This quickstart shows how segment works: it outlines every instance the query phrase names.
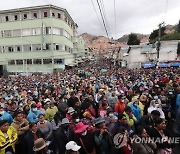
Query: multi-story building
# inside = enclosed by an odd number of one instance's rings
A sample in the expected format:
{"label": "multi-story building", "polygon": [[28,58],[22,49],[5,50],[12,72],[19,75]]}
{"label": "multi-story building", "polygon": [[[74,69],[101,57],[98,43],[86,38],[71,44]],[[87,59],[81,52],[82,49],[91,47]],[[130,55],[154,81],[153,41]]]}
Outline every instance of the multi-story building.
{"label": "multi-story building", "polygon": [[[66,65],[75,65],[75,56],[77,56],[79,51],[78,47],[79,39],[77,35],[77,25],[69,14],[66,9],[51,5],[45,5],[41,6],[31,7],[0,11],[0,66],[5,66],[8,72],[52,72],[56,69],[64,69]],[[85,57],[85,50],[81,48],[80,51]],[[82,43],[81,46],[85,46]]]}

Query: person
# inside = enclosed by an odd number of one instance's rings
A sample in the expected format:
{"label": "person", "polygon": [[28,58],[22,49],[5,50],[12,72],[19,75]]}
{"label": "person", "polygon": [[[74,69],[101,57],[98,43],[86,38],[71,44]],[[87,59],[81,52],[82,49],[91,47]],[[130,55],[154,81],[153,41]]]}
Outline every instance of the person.
{"label": "person", "polygon": [[42,114],[40,114],[38,118],[39,120],[39,122],[37,124],[38,130],[40,130],[43,135],[43,136],[46,141],[50,141],[52,136],[52,133],[53,129],[51,123],[49,121],[45,120],[45,116]]}
{"label": "person", "polygon": [[123,114],[119,114],[118,116],[118,120],[115,124],[112,130],[111,135],[114,136],[116,135],[121,127],[124,127],[128,132],[132,133],[132,130],[129,124],[128,124],[126,116]]}
{"label": "person", "polygon": [[19,109],[15,101],[11,102],[9,111],[8,111],[11,116],[13,117],[14,113],[19,110]]}
{"label": "person", "polygon": [[14,114],[13,124],[12,122],[11,126],[15,128],[18,134],[18,140],[16,144],[16,154],[23,154],[24,152],[22,147],[23,143],[22,144],[23,140],[23,139],[25,135],[29,129],[29,122],[24,118],[23,117],[22,111],[16,111]]}
{"label": "person", "polygon": [[44,139],[42,138],[40,138],[38,139],[34,142],[33,152],[34,150],[35,154],[47,154],[48,149],[47,151],[47,145]]}
{"label": "person", "polygon": [[[135,140],[134,139],[134,142],[132,144],[133,150],[133,154],[154,154],[157,147],[155,143],[154,142],[150,140],[149,136],[146,131],[144,127],[140,126],[139,125],[136,129],[136,134],[138,134],[133,136]],[[142,141],[142,144],[141,142],[139,143],[140,142],[137,143],[135,142],[137,137],[138,138],[139,138],[140,141]],[[146,141],[148,142],[145,142]]]}
{"label": "person", "polygon": [[133,97],[135,98],[132,98],[132,102],[128,104],[131,108],[133,114],[136,118],[137,119],[137,123],[139,123],[142,116],[140,106],[139,108],[139,103],[137,98]]}
{"label": "person", "polygon": [[80,151],[81,146],[77,145],[77,143],[73,141],[69,141],[66,145],[65,148],[66,146],[66,153],[64,154],[79,154],[79,149]]}
{"label": "person", "polygon": [[58,111],[58,109],[54,104],[52,101],[50,103],[49,101],[49,106],[45,112],[45,116],[48,121],[51,122],[53,119],[55,115]]}
{"label": "person", "polygon": [[0,120],[7,120],[9,123],[10,125],[12,123],[13,119],[12,117],[8,112],[4,111],[3,107],[0,106]]}
{"label": "person", "polygon": [[55,131],[54,136],[55,152],[62,154],[64,154],[66,150],[65,147],[68,142],[72,140],[73,136],[73,133],[71,129],[70,128],[70,123],[68,119],[67,118],[63,118],[61,124],[61,126]]}
{"label": "person", "polygon": [[100,117],[96,119],[95,118],[95,122],[94,124],[96,128],[95,133],[94,131],[94,136],[95,144],[96,152],[99,154],[109,154],[111,153],[113,144],[112,143],[112,139],[110,134],[105,126],[105,122],[104,124],[105,121]]}
{"label": "person", "polygon": [[38,111],[35,103],[34,102],[31,106],[31,110],[30,108],[27,118],[27,119],[30,123],[34,122],[37,123],[38,121],[38,117],[41,113],[42,112]]}
{"label": "person", "polygon": [[23,142],[24,147],[23,145],[23,147],[24,153],[29,154],[34,154],[35,152],[33,151],[34,143],[37,139],[42,138],[43,138],[43,134],[38,130],[37,125],[36,123],[32,122],[31,124],[30,122],[29,128],[30,128],[26,135],[25,136]]}
{"label": "person", "polygon": [[79,100],[76,96],[74,92],[73,91],[70,93],[70,97],[67,102],[68,107],[73,107],[74,108],[75,103],[78,102],[79,102]]}
{"label": "person", "polygon": [[140,126],[142,126],[147,130],[145,131],[149,132],[150,128],[154,127],[155,123],[155,120],[158,118],[160,118],[160,112],[157,110],[153,110],[150,115],[145,115],[141,118],[140,122]]}
{"label": "person", "polygon": [[170,133],[166,130],[166,124],[165,120],[161,118],[157,118],[155,121],[155,126],[151,128],[149,134],[151,138],[152,136],[155,140],[156,141],[158,137],[161,141],[162,142],[157,142],[156,145],[157,145],[157,149],[156,153],[159,154],[164,153],[162,152],[167,153],[172,153],[172,148],[175,146],[170,142],[168,142],[169,138],[170,137],[171,137]]}
{"label": "person", "polygon": [[16,131],[14,127],[10,126],[9,125],[8,121],[6,120],[0,120],[0,154],[4,154],[9,152],[9,154],[14,154],[15,152],[15,144],[17,140],[17,138],[18,136]]}
{"label": "person", "polygon": [[76,143],[82,147],[79,152],[82,154],[95,154],[95,149],[93,135],[92,131],[89,131],[88,128],[90,126],[86,125],[85,125],[81,122],[80,122],[76,124],[76,127],[74,140]]}
{"label": "person", "polygon": [[118,114],[122,114],[124,111],[126,106],[125,101],[125,97],[123,95],[119,95],[118,98],[118,99],[115,105],[114,111],[118,113]]}
{"label": "person", "polygon": [[150,104],[149,109],[148,107],[148,111],[149,115],[153,110],[158,110],[160,113],[160,118],[161,118],[165,119],[165,115],[162,109],[162,107],[161,103],[159,99],[155,99],[151,101]]}
{"label": "person", "polygon": [[126,117],[128,123],[133,130],[135,129],[135,125],[137,120],[136,118],[132,113],[132,111],[130,107],[128,105],[125,109],[124,113],[123,113]]}
{"label": "person", "polygon": [[127,128],[121,127],[120,127],[118,131],[117,135],[115,135],[113,139],[115,145],[115,149],[114,147],[112,154],[122,153],[123,154],[129,154],[133,153],[132,146],[129,138],[129,134],[127,130],[125,129]]}

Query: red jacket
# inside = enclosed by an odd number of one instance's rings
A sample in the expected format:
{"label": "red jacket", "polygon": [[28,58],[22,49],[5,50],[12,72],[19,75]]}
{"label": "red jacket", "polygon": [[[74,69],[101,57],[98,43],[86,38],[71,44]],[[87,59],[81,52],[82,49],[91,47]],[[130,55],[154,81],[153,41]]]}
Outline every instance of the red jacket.
{"label": "red jacket", "polygon": [[118,114],[122,114],[124,111],[126,106],[125,103],[123,103],[118,100],[117,101],[115,105],[114,111],[118,113]]}

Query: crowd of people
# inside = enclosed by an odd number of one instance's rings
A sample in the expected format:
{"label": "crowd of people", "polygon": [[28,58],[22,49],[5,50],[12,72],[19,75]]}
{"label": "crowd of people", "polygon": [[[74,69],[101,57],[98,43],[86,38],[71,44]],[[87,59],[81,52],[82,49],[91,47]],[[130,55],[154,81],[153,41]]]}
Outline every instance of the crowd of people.
{"label": "crowd of people", "polygon": [[[170,137],[180,137],[180,68],[133,69],[135,70],[122,69],[105,59],[101,59],[93,62],[89,61],[77,67],[54,74],[40,74],[24,76],[18,75],[13,75],[0,78],[0,154],[96,154],[168,154],[175,153],[180,144],[169,142]],[[140,139],[161,139],[161,142],[152,141],[147,143],[135,142],[137,138]]]}

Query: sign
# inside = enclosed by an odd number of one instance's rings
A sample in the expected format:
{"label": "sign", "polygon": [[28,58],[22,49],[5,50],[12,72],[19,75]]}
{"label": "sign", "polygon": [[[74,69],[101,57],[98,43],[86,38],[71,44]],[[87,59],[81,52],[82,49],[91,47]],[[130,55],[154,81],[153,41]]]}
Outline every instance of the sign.
{"label": "sign", "polygon": [[151,68],[155,67],[155,63],[151,62],[147,62],[145,63],[141,63],[141,67],[144,68]]}

